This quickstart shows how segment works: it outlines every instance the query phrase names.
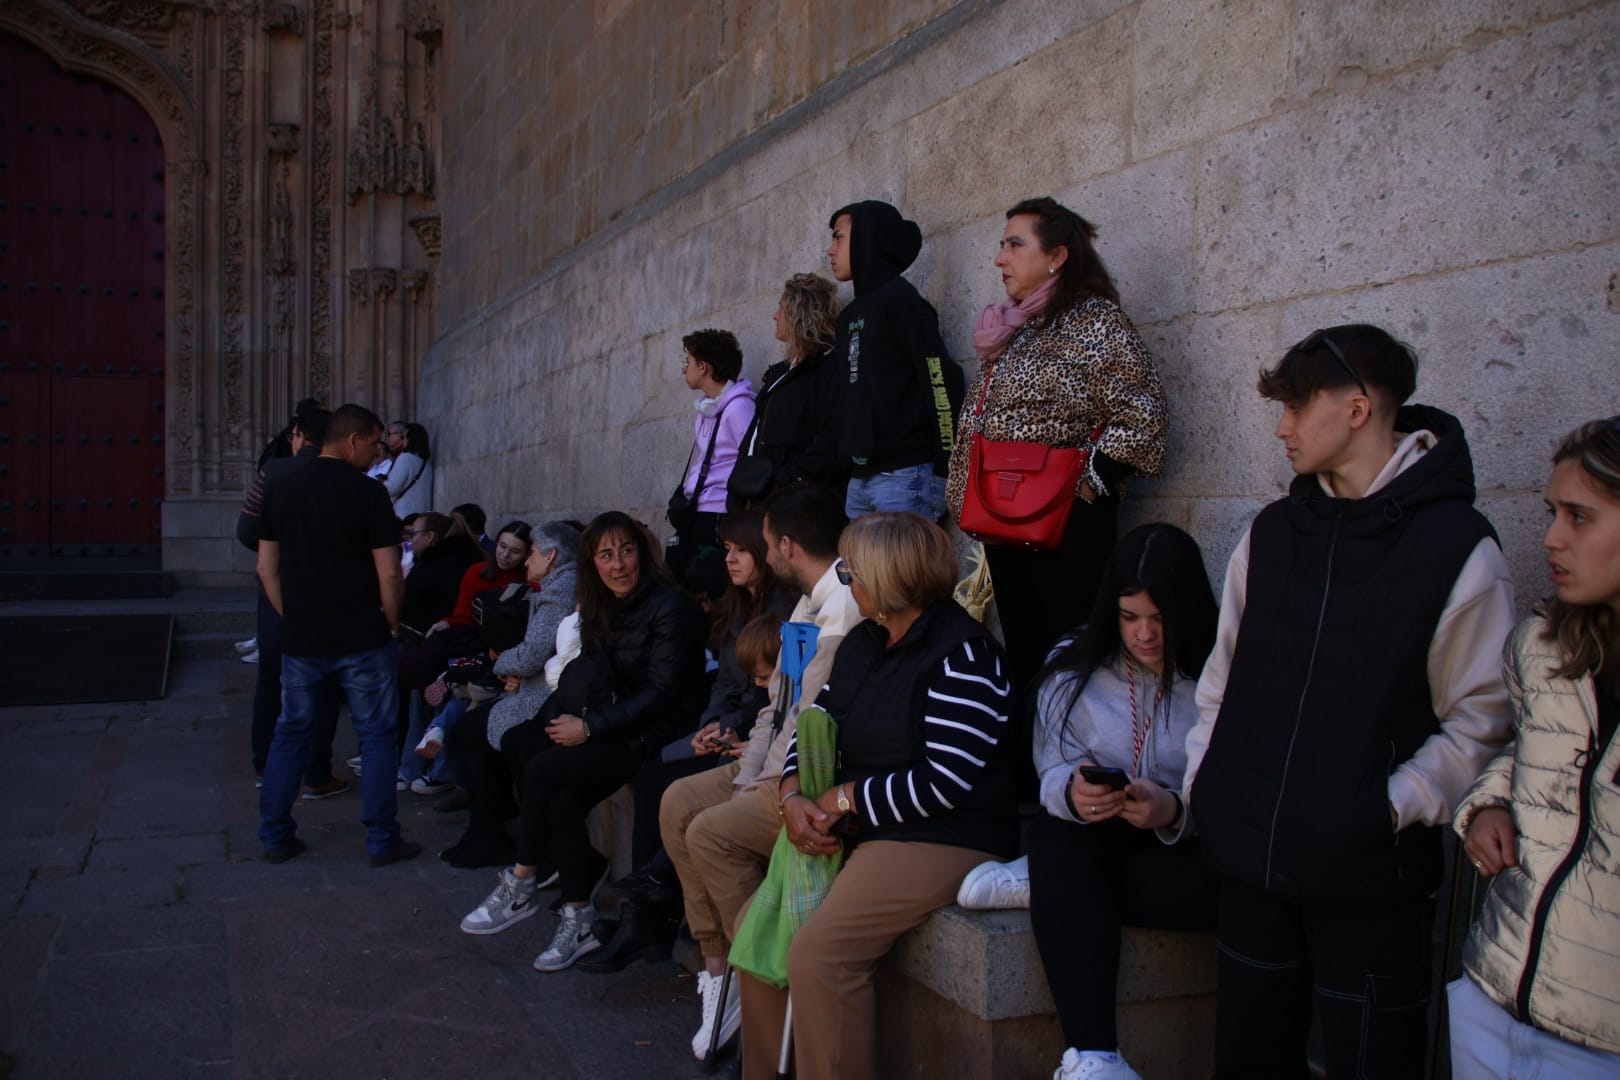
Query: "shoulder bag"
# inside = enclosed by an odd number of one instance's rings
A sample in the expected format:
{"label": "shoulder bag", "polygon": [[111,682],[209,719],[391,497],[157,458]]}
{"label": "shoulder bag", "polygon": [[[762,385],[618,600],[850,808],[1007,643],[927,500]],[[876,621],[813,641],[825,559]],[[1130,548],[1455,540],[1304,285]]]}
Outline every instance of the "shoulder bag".
{"label": "shoulder bag", "polygon": [[[1100,424],[1092,431],[1086,447],[1060,448],[1040,443],[989,440],[976,431],[970,442],[968,471],[959,528],[977,541],[1051,551],[1060,545],[1091,449],[1104,429]],[[990,361],[981,395],[976,404],[975,415],[981,417],[998,361]]]}
{"label": "shoulder bag", "polygon": [[699,469],[693,496],[689,499],[684,492],[684,481],[696,449],[695,443],[689,455],[688,461],[682,471],[682,476],[669,499],[666,514],[667,518],[678,534],[685,534],[696,521],[697,507],[705,485],[716,443],[721,420],[725,411],[736,398],[734,397],[722,405],[716,414],[714,426]]}

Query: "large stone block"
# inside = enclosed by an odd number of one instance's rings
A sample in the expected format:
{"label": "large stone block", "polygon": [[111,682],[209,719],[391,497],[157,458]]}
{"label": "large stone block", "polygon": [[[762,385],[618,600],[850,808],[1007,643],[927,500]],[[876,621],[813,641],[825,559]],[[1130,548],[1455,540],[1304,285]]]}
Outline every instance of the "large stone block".
{"label": "large stone block", "polygon": [[1419,358],[1419,381],[1414,400],[1444,409],[1460,418],[1470,444],[1480,490],[1533,488],[1545,483],[1552,447],[1561,436],[1580,422],[1613,413],[1620,404],[1616,357],[1620,357],[1620,316],[1607,308],[1607,282],[1620,264],[1620,244],[1608,244],[1584,250],[1511,261],[1453,273],[1299,301],[1282,307],[1279,352],[1319,327],[1351,322],[1377,323],[1415,348]]}
{"label": "large stone block", "polygon": [[1002,210],[1025,193],[1050,189],[1055,177],[1068,181],[1112,171],[1124,163],[1128,137],[1129,87],[1119,73],[1119,59],[1129,51],[1130,22],[1124,13],[1100,21],[1085,33],[1070,36],[906,121],[908,211],[934,228],[962,223]]}
{"label": "large stone block", "polygon": [[1620,178],[1620,144],[1610,134],[1620,89],[1616,74],[1620,8],[1611,5],[1463,54],[1355,93],[1342,94],[1209,143],[1198,195],[1197,308],[1207,311],[1379,282],[1501,258],[1555,250],[1612,239],[1620,222],[1620,209],[1610,196]]}
{"label": "large stone block", "polygon": [[1290,41],[1288,30],[1292,4],[1284,0],[1147,0],[1139,6],[1132,28],[1130,75],[1132,90],[1132,155],[1141,159],[1248,123],[1270,113],[1287,89]]}
{"label": "large stone block", "polygon": [[1420,5],[1401,0],[1369,0],[1359,3],[1297,5],[1293,33],[1293,92],[1302,97],[1327,89],[1353,88],[1370,76],[1398,71],[1418,62],[1442,57],[1453,49],[1477,47],[1481,40],[1555,20],[1589,5],[1581,0],[1430,0]]}
{"label": "large stone block", "polygon": [[1549,522],[1540,485],[1530,491],[1486,493],[1477,500],[1476,506],[1491,522],[1499,534],[1503,553],[1512,569],[1518,609],[1522,615],[1536,602],[1552,595],[1545,552],[1540,543]]}

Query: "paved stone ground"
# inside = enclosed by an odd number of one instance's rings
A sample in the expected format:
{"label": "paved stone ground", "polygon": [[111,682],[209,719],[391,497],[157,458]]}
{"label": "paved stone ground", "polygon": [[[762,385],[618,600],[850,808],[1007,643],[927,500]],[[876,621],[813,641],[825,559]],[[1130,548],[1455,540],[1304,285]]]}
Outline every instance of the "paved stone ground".
{"label": "paved stone ground", "polygon": [[[702,1075],[687,1047],[697,1017],[694,983],[674,962],[640,963],[617,975],[539,974],[529,966],[555,925],[547,914],[493,938],[465,936],[456,923],[493,885],[493,871],[453,871],[431,855],[457,836],[466,815],[435,815],[426,798],[400,793],[402,825],[428,850],[415,861],[377,870],[366,866],[357,792],[298,807],[308,853],[280,867],[258,861],[256,791],[246,755],[253,668],[232,660],[178,661],[164,702],[0,709],[0,743],[6,750],[0,801],[0,1078],[93,1077],[629,1077]],[[338,757],[354,753],[353,732],[339,732]]]}

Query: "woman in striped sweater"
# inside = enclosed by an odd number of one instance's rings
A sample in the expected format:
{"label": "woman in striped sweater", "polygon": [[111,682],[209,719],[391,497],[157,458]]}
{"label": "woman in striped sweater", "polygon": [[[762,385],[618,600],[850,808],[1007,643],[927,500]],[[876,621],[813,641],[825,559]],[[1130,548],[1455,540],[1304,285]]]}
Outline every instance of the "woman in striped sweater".
{"label": "woman in striped sweater", "polygon": [[[825,900],[795,936],[787,961],[794,1015],[796,1064],[799,1080],[878,1076],[873,968],[900,935],[952,900],[965,873],[986,858],[1008,858],[1017,850],[1017,828],[1008,755],[1004,742],[1011,687],[1000,646],[951,598],[958,571],[950,543],[940,527],[913,513],[874,513],[850,523],[840,540],[838,572],[866,618],[841,642],[827,686],[816,701],[838,720],[839,782],[815,802],[798,791],[796,744],[790,744],[780,788],[780,805],[789,837],[803,852],[827,854],[845,842],[849,856]],[[774,1074],[786,994],[743,975],[744,1078]]]}

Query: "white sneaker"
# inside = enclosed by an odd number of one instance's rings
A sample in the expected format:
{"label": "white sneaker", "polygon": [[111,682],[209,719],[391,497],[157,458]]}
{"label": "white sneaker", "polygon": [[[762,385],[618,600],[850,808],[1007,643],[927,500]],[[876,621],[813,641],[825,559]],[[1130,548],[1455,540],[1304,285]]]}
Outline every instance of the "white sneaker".
{"label": "white sneaker", "polygon": [[345,763],[350,770],[357,776],[361,775],[362,767],[362,756],[358,754],[346,759]]}
{"label": "white sneaker", "polygon": [[412,793],[419,795],[438,795],[448,790],[455,785],[448,782],[430,779],[424,776],[410,782],[409,788]]}
{"label": "white sneaker", "polygon": [[446,734],[444,729],[437,725],[428,727],[422,738],[415,748],[415,753],[428,760],[434,760],[442,748],[445,740]]}
{"label": "white sneaker", "polygon": [[242,662],[250,664],[257,664],[259,661],[259,652],[256,648],[246,653],[240,654],[239,657]]}
{"label": "white sneaker", "polygon": [[497,933],[533,915],[541,907],[537,902],[538,889],[534,878],[520,878],[510,868],[500,871],[500,882],[484,901],[461,921],[461,929],[468,934],[485,935]]}
{"label": "white sneaker", "polygon": [[961,907],[974,910],[1011,909],[1028,909],[1030,893],[1028,859],[1024,856],[1010,862],[989,861],[976,867],[965,876],[959,888],[957,902]]}
{"label": "white sneaker", "polygon": [[244,655],[257,650],[258,645],[256,637],[251,637],[247,639],[233,643],[233,647],[238,655]]}
{"label": "white sneaker", "polygon": [[556,972],[570,967],[580,958],[599,949],[602,945],[594,935],[595,911],[593,905],[576,906],[566,903],[561,910],[557,930],[549,947],[536,957],[533,966],[541,972]]}
{"label": "white sneaker", "polygon": [[1053,1080],[1142,1080],[1141,1076],[1129,1066],[1120,1054],[1095,1051],[1080,1052],[1073,1047],[1066,1049],[1059,1066],[1053,1075]]}
{"label": "white sneaker", "polygon": [[714,976],[702,970],[698,975],[700,995],[702,999],[702,1024],[691,1040],[694,1058],[700,1062],[706,1061],[714,1025],[718,1015],[720,1026],[720,1037],[715,1043],[716,1052],[722,1049],[735,1037],[740,1026],[740,998],[737,978],[733,974],[723,1008],[719,1002],[721,986],[725,981],[723,976]]}

